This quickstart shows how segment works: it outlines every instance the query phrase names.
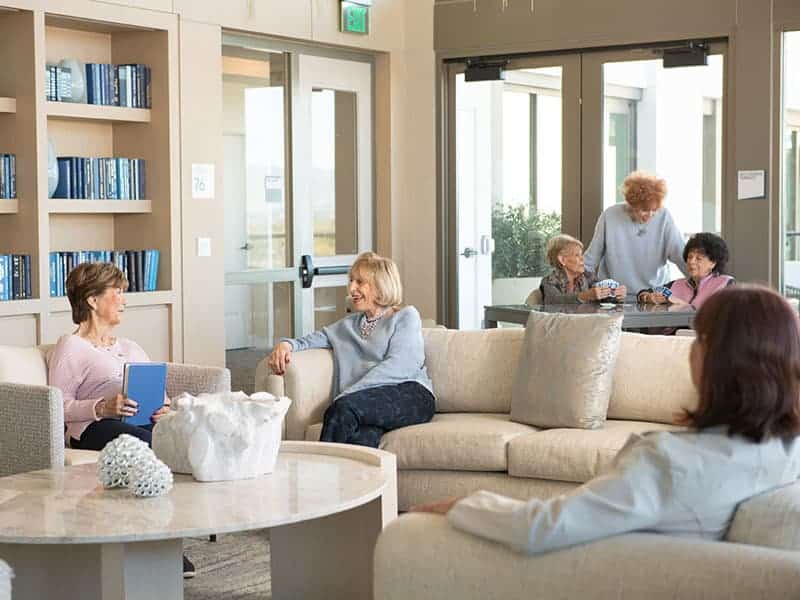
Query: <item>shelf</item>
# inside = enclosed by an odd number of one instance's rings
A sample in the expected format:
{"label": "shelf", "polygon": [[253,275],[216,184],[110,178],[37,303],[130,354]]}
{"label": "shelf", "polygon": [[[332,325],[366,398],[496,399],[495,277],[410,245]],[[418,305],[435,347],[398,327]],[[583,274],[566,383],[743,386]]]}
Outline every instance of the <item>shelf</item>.
{"label": "shelf", "polygon": [[12,199],[0,199],[0,214],[14,214],[18,213],[18,198]]}
{"label": "shelf", "polygon": [[47,204],[49,214],[73,214],[77,213],[90,214],[139,214],[152,212],[152,202],[149,200],[100,200],[78,199],[48,199]]}
{"label": "shelf", "polygon": [[[143,306],[152,306],[170,304],[175,304],[175,293],[172,291],[157,291],[153,292],[125,292],[124,297],[128,308]],[[50,312],[69,312],[71,309],[67,297],[48,298],[48,306]]]}
{"label": "shelf", "polygon": [[35,314],[39,313],[41,304],[39,299],[27,299],[24,300],[0,301],[0,317]]}
{"label": "shelf", "polygon": [[119,122],[129,122],[148,123],[151,119],[151,109],[146,109],[76,103],[46,101],[46,108],[47,113],[50,118]]}
{"label": "shelf", "polygon": [[16,98],[0,97],[0,113],[16,113]]}

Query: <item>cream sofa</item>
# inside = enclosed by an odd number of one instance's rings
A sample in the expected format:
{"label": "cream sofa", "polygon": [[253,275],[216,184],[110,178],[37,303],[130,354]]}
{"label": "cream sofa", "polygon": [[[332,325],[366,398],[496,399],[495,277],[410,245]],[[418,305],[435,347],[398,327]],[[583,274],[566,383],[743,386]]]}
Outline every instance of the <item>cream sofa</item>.
{"label": "cream sofa", "polygon": [[[565,492],[597,475],[613,458],[631,434],[654,430],[677,430],[676,417],[681,409],[696,406],[696,395],[689,377],[688,358],[691,339],[623,333],[614,378],[612,395],[605,427],[597,430],[563,429],[542,430],[510,421],[511,392],[525,330],[508,328],[476,331],[424,329],[426,363],[437,396],[437,413],[431,423],[391,431],[382,438],[381,448],[396,454],[398,467],[398,507],[402,512],[415,504],[486,489],[519,498],[546,497]],[[284,377],[271,374],[265,358],[256,371],[256,389],[290,397],[293,401],[285,422],[285,438],[318,440],[322,417],[330,402],[333,368],[331,351],[313,350],[295,353]],[[569,365],[564,365],[564,371],[552,377],[569,377]]]}
{"label": "cream sofa", "polygon": [[[63,401],[60,390],[47,384],[46,356],[54,346],[25,347],[0,346],[0,476],[59,466],[97,461],[97,452],[65,448],[64,437]],[[167,395],[173,397],[183,392],[193,393],[230,391],[230,374],[228,369],[167,363]]]}

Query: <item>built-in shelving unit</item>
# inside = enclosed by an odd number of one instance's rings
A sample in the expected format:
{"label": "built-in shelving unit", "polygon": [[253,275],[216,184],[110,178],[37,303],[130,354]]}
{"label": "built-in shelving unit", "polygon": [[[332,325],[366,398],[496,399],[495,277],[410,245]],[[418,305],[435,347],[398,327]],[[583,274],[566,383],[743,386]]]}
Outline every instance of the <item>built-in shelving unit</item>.
{"label": "built-in shelving unit", "polygon": [[[0,122],[0,152],[16,155],[18,200],[0,199],[0,253],[31,255],[32,299],[0,302],[0,340],[4,343],[52,343],[62,334],[74,329],[67,298],[50,296],[50,253],[89,250],[133,250],[156,249],[160,252],[156,292],[127,293],[127,309],[119,334],[132,336],[155,357],[172,360],[182,357],[179,309],[179,213],[177,22],[175,15],[150,11],[122,10],[117,5],[72,5],[70,14],[52,15],[38,8],[0,12]],[[151,109],[48,101],[45,86],[46,66],[69,58],[81,63],[142,64],[151,67]],[[47,181],[49,142],[59,157],[119,157],[145,161],[145,200],[49,199]]]}

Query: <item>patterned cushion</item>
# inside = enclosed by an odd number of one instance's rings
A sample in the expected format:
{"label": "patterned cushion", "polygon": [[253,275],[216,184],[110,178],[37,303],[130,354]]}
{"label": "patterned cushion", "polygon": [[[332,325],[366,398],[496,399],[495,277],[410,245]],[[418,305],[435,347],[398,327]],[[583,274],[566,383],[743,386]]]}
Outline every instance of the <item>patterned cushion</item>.
{"label": "patterned cushion", "polygon": [[597,315],[551,314],[532,312],[529,317],[512,393],[511,420],[545,428],[569,428],[596,429],[604,424],[611,391],[613,373],[619,347],[622,319],[622,314]]}

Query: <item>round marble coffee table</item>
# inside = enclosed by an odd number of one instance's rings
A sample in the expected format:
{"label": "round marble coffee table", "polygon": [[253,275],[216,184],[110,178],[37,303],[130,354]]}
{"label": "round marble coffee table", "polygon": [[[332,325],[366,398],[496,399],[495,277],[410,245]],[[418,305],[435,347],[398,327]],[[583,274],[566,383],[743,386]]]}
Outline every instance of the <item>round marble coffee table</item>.
{"label": "round marble coffee table", "polygon": [[272,594],[276,600],[292,598],[372,598],[372,553],[380,530],[397,515],[396,462],[393,454],[362,447],[314,442],[283,442],[274,473],[255,479],[209,483],[196,482],[188,475],[176,475],[174,489],[163,498],[137,499],[126,490],[105,490],[97,482],[95,465],[80,465],[57,470],[45,470],[0,478],[0,555],[15,571],[13,599],[179,599],[183,597],[181,566],[182,538],[270,528]]}

